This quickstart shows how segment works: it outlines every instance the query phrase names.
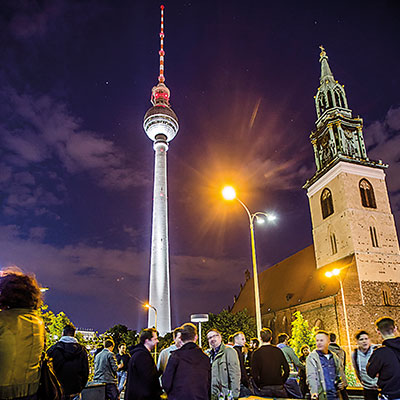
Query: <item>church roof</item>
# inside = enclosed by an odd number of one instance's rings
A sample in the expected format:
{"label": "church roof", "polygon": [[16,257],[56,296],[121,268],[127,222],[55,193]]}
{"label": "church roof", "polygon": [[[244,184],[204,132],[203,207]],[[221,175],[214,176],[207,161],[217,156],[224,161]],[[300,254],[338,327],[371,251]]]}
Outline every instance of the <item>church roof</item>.
{"label": "church roof", "polygon": [[[340,268],[346,266],[352,262],[353,255],[351,255],[317,270],[314,249],[314,245],[311,245],[260,273],[259,278],[261,309],[262,314],[266,314],[272,312],[328,297],[337,294],[340,285],[336,279],[330,279],[325,276],[325,272],[334,268]],[[238,298],[233,306],[232,311],[236,312],[247,308],[250,314],[254,314],[254,297],[253,280],[251,277],[243,287]]]}

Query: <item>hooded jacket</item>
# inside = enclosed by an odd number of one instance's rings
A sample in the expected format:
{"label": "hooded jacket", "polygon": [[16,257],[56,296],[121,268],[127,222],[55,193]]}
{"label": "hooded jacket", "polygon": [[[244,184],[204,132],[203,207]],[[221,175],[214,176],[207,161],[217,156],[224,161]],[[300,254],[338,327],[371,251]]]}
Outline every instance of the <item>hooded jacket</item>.
{"label": "hooded jacket", "polygon": [[139,343],[138,345],[130,349],[131,358],[128,365],[128,371],[125,395],[125,400],[159,400],[162,392],[160,385],[158,372],[153,358],[150,352],[143,344]]}
{"label": "hooded jacket", "polygon": [[193,342],[188,342],[179,349],[172,352],[167,364],[165,371],[162,377],[162,385],[165,391],[168,395],[168,400],[209,400],[210,394],[211,370],[209,357]]}
{"label": "hooded jacket", "polygon": [[382,347],[376,349],[372,354],[366,367],[367,373],[371,378],[375,378],[378,374],[378,386],[382,389],[382,393],[390,399],[400,399],[400,337],[389,339],[384,340]]}
{"label": "hooded jacket", "polygon": [[35,394],[39,388],[40,368],[40,361],[42,352],[44,348],[45,332],[44,324],[39,312],[31,309],[23,309],[18,308],[0,311],[0,399],[11,399]]}
{"label": "hooded jacket", "polygon": [[68,336],[66,337],[62,337],[60,341],[48,349],[47,354],[52,360],[55,373],[63,388],[65,394],[68,395],[80,393],[86,385],[89,375],[88,356],[85,347],[78,343],[74,337]]}

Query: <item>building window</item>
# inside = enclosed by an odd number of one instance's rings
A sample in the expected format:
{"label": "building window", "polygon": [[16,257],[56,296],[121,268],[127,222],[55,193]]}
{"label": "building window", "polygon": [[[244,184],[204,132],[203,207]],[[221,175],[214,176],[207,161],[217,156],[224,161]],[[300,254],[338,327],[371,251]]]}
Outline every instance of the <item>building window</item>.
{"label": "building window", "polygon": [[376,203],[373,188],[371,184],[365,179],[362,179],[359,184],[361,198],[362,204],[364,207],[371,208],[376,208]]}
{"label": "building window", "polygon": [[327,93],[328,101],[328,108],[333,108],[334,105],[333,104],[332,94],[330,90],[329,89]]}
{"label": "building window", "polygon": [[334,233],[331,233],[330,238],[331,243],[331,247],[332,255],[336,254],[337,252],[337,246],[336,237]]}
{"label": "building window", "polygon": [[373,247],[379,247],[377,236],[376,228],[372,226],[370,226],[370,232],[372,244]]}
{"label": "building window", "polygon": [[328,188],[325,188],[322,193],[321,196],[321,204],[323,219],[327,218],[330,215],[334,213],[333,202],[331,192]]}
{"label": "building window", "polygon": [[384,289],[382,290],[383,300],[383,304],[386,306],[390,306],[391,304],[389,292],[389,291]]}

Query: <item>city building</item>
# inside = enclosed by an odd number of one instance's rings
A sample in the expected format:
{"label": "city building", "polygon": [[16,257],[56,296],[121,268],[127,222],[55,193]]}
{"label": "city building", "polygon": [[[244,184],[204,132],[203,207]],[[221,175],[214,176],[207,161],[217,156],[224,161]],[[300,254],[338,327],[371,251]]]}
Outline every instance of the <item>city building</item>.
{"label": "city building", "polygon": [[153,106],[145,113],[143,126],[147,136],[152,140],[155,153],[154,178],[152,233],[151,252],[148,327],[156,327],[161,336],[171,331],[170,285],[169,262],[168,217],[167,167],[167,154],[169,143],[176,135],[179,128],[177,116],[170,106],[170,91],[165,84],[164,69],[164,25],[163,14],[164,6],[161,6],[161,21],[160,44],[160,66],[158,84],[152,89],[151,102]]}
{"label": "city building", "polygon": [[[259,274],[262,319],[263,325],[271,328],[276,333],[285,332],[289,333],[294,311],[300,311],[311,325],[338,333],[340,343],[347,349],[347,337],[355,344],[354,333],[363,328],[370,332],[374,340],[379,340],[373,325],[378,316],[389,315],[400,322],[400,259],[399,244],[385,180],[385,170],[388,166],[381,161],[373,161],[368,158],[362,131],[363,119],[354,116],[348,104],[344,87],[333,77],[325,50],[321,47],[320,61],[321,65],[320,86],[315,97],[315,103],[317,115],[316,128],[310,135],[315,157],[316,173],[304,184],[309,200],[313,232],[313,244]],[[246,280],[231,309],[236,312],[246,308],[254,315],[254,299],[252,278],[247,273]],[[335,269],[337,274],[327,278],[326,273]],[[344,303],[342,298],[341,283],[343,287]]]}

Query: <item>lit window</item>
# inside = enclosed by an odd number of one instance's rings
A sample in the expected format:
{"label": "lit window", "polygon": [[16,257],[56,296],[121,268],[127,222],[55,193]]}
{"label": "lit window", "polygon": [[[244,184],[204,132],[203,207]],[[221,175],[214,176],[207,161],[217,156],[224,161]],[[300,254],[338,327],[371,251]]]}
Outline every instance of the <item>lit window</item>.
{"label": "lit window", "polygon": [[362,179],[359,184],[361,198],[362,204],[364,207],[371,208],[376,208],[376,203],[373,188],[371,184],[365,179]]}
{"label": "lit window", "polygon": [[321,206],[323,218],[324,219],[326,218],[334,212],[333,203],[331,192],[329,189],[325,188],[322,193],[321,196]]}

